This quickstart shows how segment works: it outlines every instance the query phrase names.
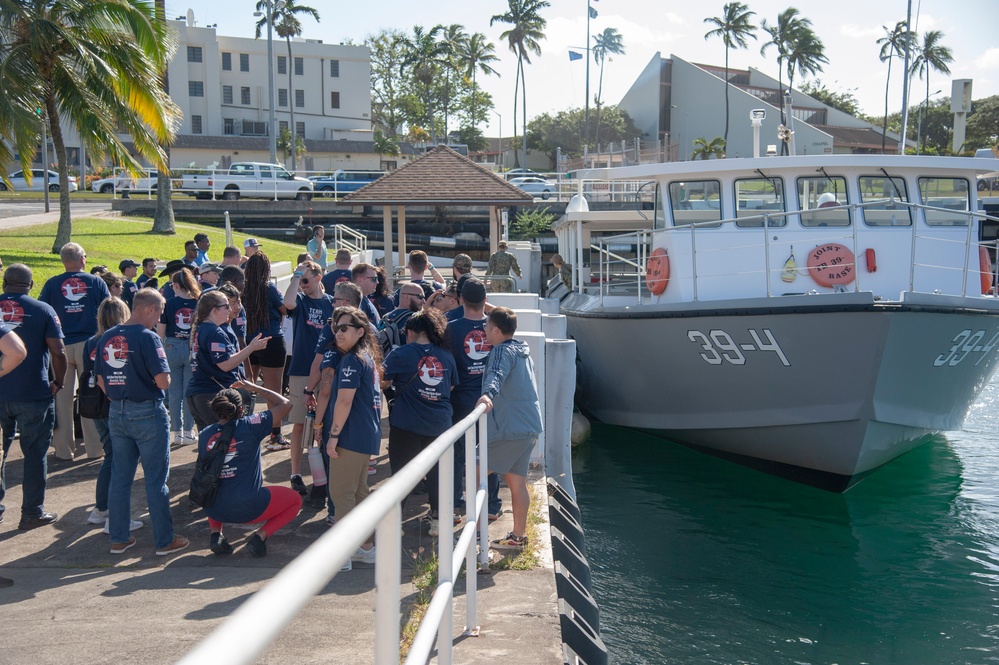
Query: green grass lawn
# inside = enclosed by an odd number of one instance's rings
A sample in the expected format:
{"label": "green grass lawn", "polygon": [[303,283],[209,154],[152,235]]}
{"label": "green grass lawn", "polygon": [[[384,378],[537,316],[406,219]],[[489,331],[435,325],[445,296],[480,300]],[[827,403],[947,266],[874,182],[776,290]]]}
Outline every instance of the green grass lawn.
{"label": "green grass lawn", "polygon": [[[101,264],[107,265],[116,274],[121,259],[130,258],[140,262],[147,257],[154,257],[162,261],[182,258],[184,254],[184,243],[199,232],[206,232],[213,243],[208,253],[214,261],[220,262],[225,244],[225,231],[218,228],[186,223],[176,223],[177,235],[169,236],[149,233],[153,222],[149,219],[114,218],[110,219],[82,219],[74,221],[72,240],[83,246],[86,251],[88,268]],[[16,262],[27,264],[34,272],[34,287],[30,295],[36,297],[47,279],[64,271],[58,256],[50,253],[56,230],[56,223],[0,231],[0,257],[6,267]],[[264,238],[261,243],[271,262],[288,261],[294,266],[298,254],[305,251],[303,246]],[[233,232],[234,243],[241,248],[244,239],[251,236]]]}

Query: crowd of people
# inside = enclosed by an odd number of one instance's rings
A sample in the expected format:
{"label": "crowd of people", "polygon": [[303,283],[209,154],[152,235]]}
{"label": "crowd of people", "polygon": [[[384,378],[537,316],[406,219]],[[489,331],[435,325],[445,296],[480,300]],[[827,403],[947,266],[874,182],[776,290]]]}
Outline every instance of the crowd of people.
{"label": "crowd of people", "polygon": [[[34,286],[32,268],[15,262],[4,270],[0,306],[0,418],[4,462],[16,436],[24,457],[20,530],[52,525],[59,517],[45,508],[48,448],[57,462],[71,462],[76,454],[74,400],[87,394],[87,413],[80,419],[86,458],[102,458],[89,523],[105,526],[112,554],[122,554],[137,544],[133,532],[145,525],[131,516],[131,488],[141,461],[156,555],[166,556],[186,549],[190,541],[173,530],[168,482],[171,446],[196,444],[202,457],[220,445],[227,446],[217,498],[207,508],[210,551],[221,556],[233,551],[222,530],[225,523],[261,524],[244,546],[253,556],[265,556],[267,540],[306,506],[325,511],[330,526],[368,496],[368,477],[381,446],[383,402],[388,413],[388,464],[394,474],[480,403],[488,410],[489,521],[501,514],[498,472],[511,489],[514,530],[491,543],[498,549],[519,550],[525,545],[529,497],[526,482],[530,451],[543,428],[528,346],[516,340],[516,314],[486,302],[486,286],[473,275],[470,256],[458,254],[447,280],[419,250],[409,253],[409,279],[393,292],[383,268],[353,261],[349,251],[338,249],[328,267],[323,228],[317,226],[283,294],[271,280],[271,262],[256,238],[225,248],[221,262],[210,260],[211,239],[201,232],[184,245],[184,258],[167,261],[122,259],[117,275],[100,265],[88,270],[86,250],[75,242],[64,245],[59,256],[66,271],[46,281],[37,300],[27,295]],[[455,515],[439,514],[437,468],[423,482],[430,508],[424,520],[431,535],[439,533],[441,518],[458,523],[464,506],[462,483],[465,447],[460,440],[455,449]],[[289,450],[291,471],[288,487],[263,485],[260,452]],[[310,489],[302,477],[304,453],[315,445],[325,466]],[[374,563],[375,545],[370,540],[355,551],[352,562]],[[6,481],[0,464],[0,522]],[[314,418],[315,440],[306,440],[307,419]],[[282,422],[291,426],[289,439],[282,436]],[[94,394],[102,406],[91,413]]]}

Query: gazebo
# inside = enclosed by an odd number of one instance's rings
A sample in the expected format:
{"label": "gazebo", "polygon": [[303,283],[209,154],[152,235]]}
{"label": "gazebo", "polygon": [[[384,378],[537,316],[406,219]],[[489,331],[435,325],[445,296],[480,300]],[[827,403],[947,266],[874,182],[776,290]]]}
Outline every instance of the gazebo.
{"label": "gazebo", "polygon": [[490,251],[495,253],[500,236],[500,207],[533,204],[532,196],[446,146],[439,145],[401,168],[375,181],[348,195],[343,199],[344,203],[355,206],[382,205],[385,240],[385,270],[390,277],[393,273],[393,207],[398,208],[399,265],[405,265],[407,260],[405,223],[407,206],[489,206],[489,227]]}

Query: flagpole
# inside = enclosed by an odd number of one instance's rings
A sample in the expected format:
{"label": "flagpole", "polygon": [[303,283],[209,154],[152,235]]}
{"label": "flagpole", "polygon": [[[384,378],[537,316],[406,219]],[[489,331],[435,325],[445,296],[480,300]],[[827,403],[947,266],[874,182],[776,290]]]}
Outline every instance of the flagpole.
{"label": "flagpole", "polygon": [[902,105],[903,105],[902,120],[902,128],[898,154],[905,155],[905,149],[908,117],[909,115],[909,100],[910,74],[909,68],[913,34],[911,28],[911,0],[907,4],[906,33],[906,45],[904,57],[904,81]]}
{"label": "flagpole", "polygon": [[592,11],[590,0],[587,0],[587,28],[585,57],[586,59],[585,105],[584,122],[585,128],[584,133],[585,137],[583,149],[583,167],[586,168],[588,160],[589,134],[589,109],[590,87],[590,23]]}

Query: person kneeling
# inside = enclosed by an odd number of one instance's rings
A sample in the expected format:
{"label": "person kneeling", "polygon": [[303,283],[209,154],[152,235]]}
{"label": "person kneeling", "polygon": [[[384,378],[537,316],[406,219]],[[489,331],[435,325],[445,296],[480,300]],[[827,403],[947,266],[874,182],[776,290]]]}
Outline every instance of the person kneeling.
{"label": "person kneeling", "polygon": [[[291,410],[290,400],[270,390],[245,381],[237,381],[232,387],[219,391],[211,403],[211,408],[219,421],[201,430],[199,438],[199,456],[203,456],[217,445],[224,426],[237,417],[232,437],[229,442],[225,462],[221,472],[218,493],[214,501],[205,510],[209,519],[211,551],[218,555],[230,554],[233,549],[222,533],[222,523],[264,523],[246,542],[246,547],[253,556],[261,557],[266,555],[266,540],[297,516],[302,506],[301,496],[295,491],[286,487],[263,485],[259,442],[270,433],[273,422],[280,422]],[[243,410],[242,398],[236,388],[263,395],[269,410],[248,416],[239,417]]]}

